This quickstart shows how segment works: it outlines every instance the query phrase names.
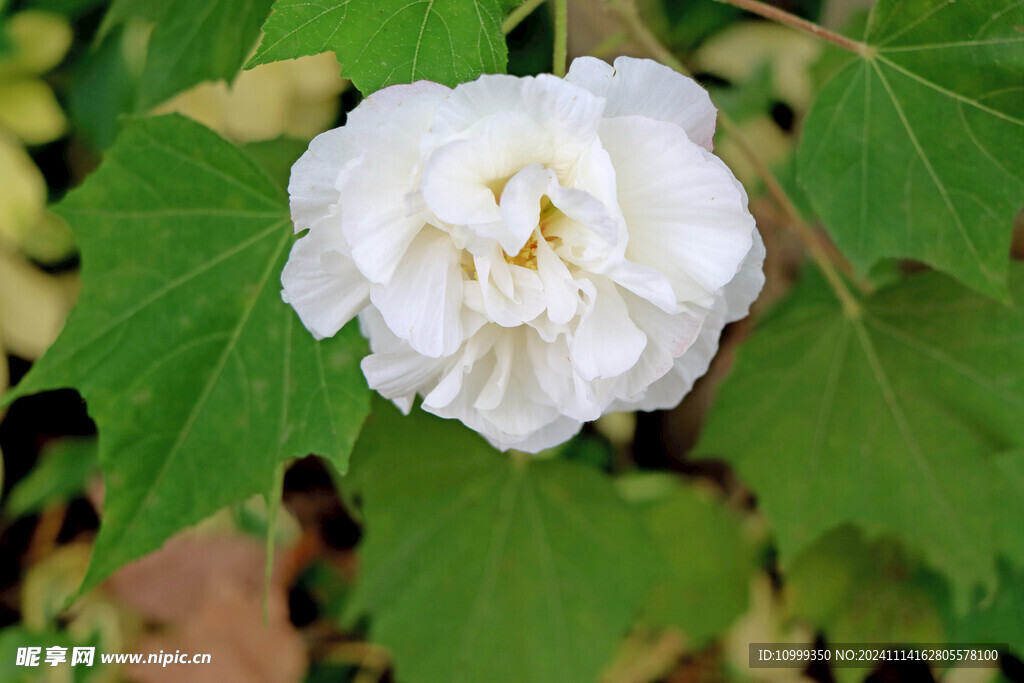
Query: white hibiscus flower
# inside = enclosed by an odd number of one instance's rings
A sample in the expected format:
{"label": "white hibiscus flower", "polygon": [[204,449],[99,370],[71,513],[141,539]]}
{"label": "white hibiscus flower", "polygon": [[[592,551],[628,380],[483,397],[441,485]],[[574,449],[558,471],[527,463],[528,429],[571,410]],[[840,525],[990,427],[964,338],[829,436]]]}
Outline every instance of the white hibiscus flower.
{"label": "white hibiscus flower", "polygon": [[692,80],[652,61],[619,57],[613,67],[595,58],[576,59],[564,80],[548,75],[526,78],[491,74],[452,89],[430,82],[392,86],[370,95],[349,115],[346,126],[321,134],[293,167],[289,189],[295,230],[309,232],[296,242],[282,276],[284,298],[316,337],[330,337],[356,314],[373,351],[361,364],[370,386],[408,412],[419,393],[425,411],[464,422],[499,448],[535,452],[568,440],[586,422],[612,411],[674,407],[708,368],[724,324],[743,317],[762,287],[764,248],[749,211],[744,189],[711,150],[716,112],[706,92]]}

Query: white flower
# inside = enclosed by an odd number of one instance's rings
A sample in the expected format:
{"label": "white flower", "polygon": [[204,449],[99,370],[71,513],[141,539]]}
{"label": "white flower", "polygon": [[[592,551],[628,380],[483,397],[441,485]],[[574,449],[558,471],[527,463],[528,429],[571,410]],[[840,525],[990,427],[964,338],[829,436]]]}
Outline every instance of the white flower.
{"label": "white flower", "polygon": [[316,337],[330,337],[356,314],[373,351],[361,364],[370,386],[408,412],[419,393],[424,409],[446,418],[457,418],[499,447],[535,452],[569,439],[586,422],[612,411],[674,407],[708,368],[724,324],[743,317],[762,287],[764,248],[748,210],[745,191],[711,149],[716,112],[706,92],[692,80],[652,61],[619,57],[613,67],[595,58],[575,59],[566,78],[490,75],[452,89],[430,82],[393,86],[372,94],[350,113],[345,126],[319,135],[293,167],[289,189],[295,230],[310,232],[296,242],[282,276],[284,298]]}

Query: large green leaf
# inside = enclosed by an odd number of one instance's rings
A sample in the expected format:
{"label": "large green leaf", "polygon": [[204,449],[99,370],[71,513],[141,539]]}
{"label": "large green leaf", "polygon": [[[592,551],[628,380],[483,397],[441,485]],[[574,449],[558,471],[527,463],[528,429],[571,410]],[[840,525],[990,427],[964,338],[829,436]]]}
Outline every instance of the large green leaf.
{"label": "large green leaf", "polygon": [[424,79],[451,85],[470,80],[483,73],[505,72],[507,49],[501,26],[506,0],[436,0],[417,2],[399,0],[276,0],[273,12],[263,27],[264,37],[257,52],[246,66],[334,51],[342,67],[342,74],[352,80],[360,91],[367,94],[385,86]]}
{"label": "large green leaf", "polygon": [[82,250],[82,294],[61,336],[18,386],[10,397],[71,385],[83,395],[100,432],[100,458],[106,483],[103,521],[86,585],[90,586],[121,565],[159,547],[170,535],[225,505],[269,490],[275,467],[284,459],[316,452],[329,458],[342,471],[368,406],[368,393],[357,364],[364,345],[354,329],[317,343],[280,298],[278,280],[293,237],[285,197],[268,175],[241,151],[203,127],[182,117],[130,120],[98,171],[57,207],[74,228]]}
{"label": "large green leaf", "polygon": [[[784,565],[822,533],[847,521],[871,532],[892,533],[949,576],[963,598],[978,581],[994,585],[997,554],[1024,558],[1020,513],[1010,514],[1000,472],[990,456],[1012,444],[1024,442],[1024,311],[1004,307],[936,273],[926,273],[877,293],[865,302],[861,317],[846,317],[818,277],[805,278],[791,299],[745,344],[731,376],[723,386],[700,445],[700,452],[719,454],[734,463],[774,525]],[[1017,294],[1024,290],[1020,269],[1013,270]]]}
{"label": "large green leaf", "polygon": [[870,53],[852,61],[823,87],[806,121],[798,160],[801,179],[832,237],[862,272],[884,257],[909,257],[925,261],[953,275],[980,292],[1004,298],[1012,216],[1024,203],[1024,68],[1024,4],[997,0],[878,0],[865,33]]}
{"label": "large green leaf", "polygon": [[593,681],[638,612],[650,585],[656,560],[644,531],[606,477],[589,467],[558,460],[540,461],[497,453],[480,438],[456,422],[442,421],[419,411],[404,419],[391,407],[382,407],[370,418],[357,447],[357,463],[366,532],[352,613],[369,612],[371,637],[393,650],[398,679],[415,683],[469,681]]}
{"label": "large green leaf", "polygon": [[756,570],[754,547],[744,530],[740,516],[725,507],[719,497],[691,483],[684,483],[664,474],[642,474],[624,478],[619,482],[629,498],[641,504],[642,517],[667,566],[666,576],[656,583],[642,615],[642,621],[649,625],[677,627],[685,634],[688,647],[696,651],[726,630],[748,607],[751,579]]}
{"label": "large green leaf", "polygon": [[138,92],[137,110],[143,111],[200,82],[210,80],[232,80],[255,45],[262,25],[269,13],[273,0],[124,0],[115,0],[104,19],[103,31],[132,17],[138,17],[154,23]]}

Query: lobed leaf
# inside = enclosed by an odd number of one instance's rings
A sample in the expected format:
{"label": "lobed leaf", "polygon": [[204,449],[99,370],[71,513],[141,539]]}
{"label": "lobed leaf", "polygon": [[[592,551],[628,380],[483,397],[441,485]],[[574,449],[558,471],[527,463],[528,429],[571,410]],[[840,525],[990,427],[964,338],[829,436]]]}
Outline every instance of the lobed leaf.
{"label": "lobed leaf", "polygon": [[[1024,343],[1024,310],[1005,308],[936,273],[927,273],[881,291],[864,302],[862,318],[846,318],[819,278],[806,278],[792,297],[746,344],[710,418],[698,450],[726,457],[756,492],[760,505],[773,522],[784,565],[826,531],[848,522],[870,532],[895,535],[949,577],[962,599],[979,582],[995,585],[997,555],[1021,558],[1024,539],[1013,519],[1021,514],[1020,501],[1004,491],[1004,475],[990,455],[1024,441]],[[1014,292],[1024,294],[1024,273],[1016,269]]]}
{"label": "lobed leaf", "polygon": [[869,47],[865,55],[852,60],[824,86],[806,120],[798,157],[799,177],[834,240],[862,273],[884,257],[906,257],[922,260],[954,276],[981,293],[1005,299],[1012,217],[1024,204],[1024,88],[1020,75],[1024,70],[1024,4],[1002,0],[880,0],[873,9],[864,39]]}
{"label": "lobed leaf", "polygon": [[366,534],[361,551],[360,577],[351,607],[352,614],[370,613],[370,635],[393,651],[398,678],[413,681],[593,681],[628,629],[650,587],[656,559],[641,526],[605,476],[588,467],[558,460],[526,460],[495,452],[482,439],[457,423],[433,418],[419,411],[404,419],[392,408],[381,406],[367,424],[357,447],[359,467],[355,474],[360,485]]}
{"label": "lobed leaf", "polygon": [[334,51],[342,67],[342,75],[351,79],[364,95],[392,84],[429,80],[452,86],[475,78],[482,73],[505,72],[507,48],[501,27],[506,1],[500,0],[277,0],[272,13],[263,27],[264,38],[246,68],[269,62]]}
{"label": "lobed leaf", "polygon": [[82,394],[99,429],[100,460],[106,484],[103,520],[85,587],[90,587],[122,565],[157,548],[174,533],[229,504],[269,490],[276,466],[283,460],[317,451],[344,472],[356,434],[369,408],[368,391],[357,364],[365,345],[354,328],[317,343],[280,298],[278,280],[293,236],[283,191],[243,152],[205,128],[180,116],[130,120],[98,170],[56,207],[75,229],[82,250],[82,294],[59,338],[6,400],[49,389],[73,386]]}

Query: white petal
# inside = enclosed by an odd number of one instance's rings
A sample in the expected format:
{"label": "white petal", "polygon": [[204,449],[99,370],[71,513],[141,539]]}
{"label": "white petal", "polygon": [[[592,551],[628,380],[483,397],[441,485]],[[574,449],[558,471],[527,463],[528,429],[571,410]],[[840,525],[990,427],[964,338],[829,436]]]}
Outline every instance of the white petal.
{"label": "white petal", "polygon": [[733,322],[747,316],[752,303],[756,300],[762,289],[765,282],[763,267],[766,254],[764,243],[756,227],[753,231],[753,246],[741,266],[735,278],[723,288],[722,292],[727,310],[724,317],[726,323]]}
{"label": "white petal", "polygon": [[506,229],[506,235],[494,236],[510,256],[517,255],[539,225],[542,198],[557,181],[554,172],[538,164],[530,164],[519,171],[507,182],[501,195],[500,208],[501,221]]}
{"label": "white petal", "polygon": [[605,117],[638,115],[681,126],[691,140],[711,151],[717,112],[708,94],[696,81],[652,60],[620,57],[615,60],[614,67],[594,57],[582,57],[574,60],[566,77],[567,81],[581,86],[598,96],[606,98]]}
{"label": "white petal", "polygon": [[517,437],[504,434],[484,434],[485,438],[497,449],[504,450],[514,449],[529,453],[537,453],[541,451],[558,445],[568,440],[577,434],[581,428],[583,423],[561,415],[559,418],[536,431],[523,437]]}
{"label": "white petal", "polygon": [[474,136],[482,125],[490,125],[490,118],[500,113],[521,112],[541,125],[546,132],[546,158],[535,161],[558,165],[575,162],[583,148],[577,146],[588,146],[596,134],[598,124],[602,116],[605,101],[592,95],[587,90],[550,75],[522,78],[503,75],[485,75],[472,82],[459,85],[437,110],[429,135],[425,137],[423,152],[428,152],[438,145],[471,132]]}
{"label": "white petal", "polygon": [[703,327],[703,318],[687,312],[671,314],[630,293],[622,293],[629,310],[631,318],[647,336],[647,344],[637,363],[624,374],[614,388],[614,393],[622,399],[635,401],[643,397],[649,386],[672,370],[678,358],[688,352],[697,339]]}
{"label": "white petal", "polygon": [[398,265],[410,243],[425,223],[426,215],[417,211],[415,202],[407,204],[406,196],[412,188],[419,165],[419,139],[429,126],[434,110],[450,89],[433,83],[420,82],[409,85],[397,85],[375,92],[350,113],[344,129],[357,136],[362,150],[360,158],[339,178],[338,193],[342,219],[342,228],[351,247],[352,258],[367,278],[376,283],[386,282]]}
{"label": "white petal", "polygon": [[446,222],[459,225],[490,223],[501,219],[497,199],[506,181],[519,170],[532,163],[546,161],[545,157],[549,156],[544,129],[528,115],[519,111],[497,113],[476,127],[471,138],[453,140],[434,150],[423,169],[421,186],[426,203],[438,218]]}
{"label": "white petal", "polygon": [[621,374],[636,364],[647,342],[646,336],[630,319],[628,309],[613,284],[598,278],[593,284],[595,290],[589,301],[589,309],[584,314],[572,338],[570,353],[573,366],[585,382],[599,378],[610,378]]}
{"label": "white petal", "polygon": [[370,291],[371,300],[378,309],[394,334],[408,341],[413,349],[429,357],[450,356],[464,340],[461,319],[462,291],[462,272],[459,264],[460,254],[453,246],[447,234],[428,226],[420,232],[409,246],[402,261],[386,286],[374,285]]}
{"label": "white petal", "polygon": [[331,215],[338,201],[336,184],[346,165],[354,163],[359,155],[359,146],[356,140],[357,132],[343,127],[321,133],[310,142],[309,148],[292,167],[288,189],[291,213],[295,230],[299,232],[311,228],[323,219]]}
{"label": "white petal", "polygon": [[604,275],[621,286],[657,306],[668,313],[678,313],[681,309],[676,300],[675,294],[668,280],[658,271],[649,267],[624,260],[605,270]]}
{"label": "white petal", "polygon": [[345,248],[344,239],[328,226],[319,226],[295,242],[281,276],[283,300],[293,306],[306,328],[318,338],[332,337],[368,303],[369,284],[349,258],[342,253]]}
{"label": "white petal", "polygon": [[747,210],[746,196],[726,166],[703,148],[689,141],[679,127],[639,117],[631,116],[605,120],[601,127],[601,139],[617,171],[619,204],[630,234],[626,257],[631,261],[652,267],[666,275],[680,301],[710,308],[718,290],[733,279],[752,245],[753,218]]}
{"label": "white petal", "polygon": [[425,357],[413,350],[406,344],[403,350],[390,353],[375,353],[362,358],[361,368],[367,380],[368,386],[386,398],[393,400],[407,415],[417,392],[427,385],[433,383],[441,372],[444,360]]}
{"label": "white petal", "polygon": [[547,311],[547,318],[556,325],[563,325],[575,317],[580,305],[579,289],[563,261],[554,254],[546,240],[542,239],[538,241],[536,256],[537,260],[537,272],[542,284]]}

